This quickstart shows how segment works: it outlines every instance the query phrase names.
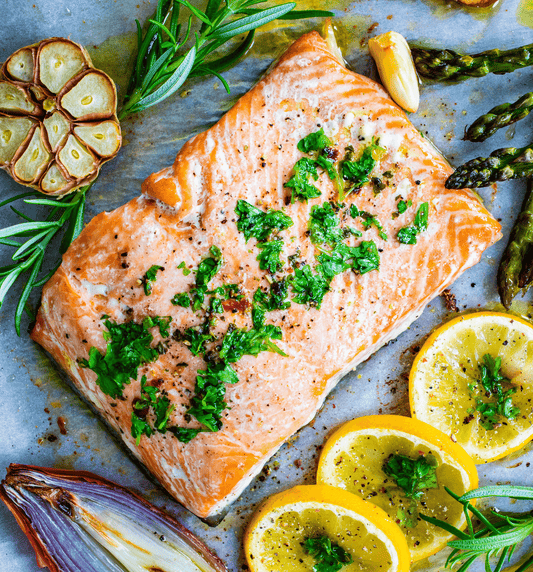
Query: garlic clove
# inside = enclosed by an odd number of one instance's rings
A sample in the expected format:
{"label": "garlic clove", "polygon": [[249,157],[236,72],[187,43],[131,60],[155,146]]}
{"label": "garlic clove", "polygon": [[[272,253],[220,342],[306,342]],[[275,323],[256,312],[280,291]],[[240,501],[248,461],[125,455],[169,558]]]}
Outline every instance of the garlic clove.
{"label": "garlic clove", "polygon": [[327,18],[324,24],[323,29],[323,36],[331,53],[338,61],[341,65],[345,66],[346,64],[339,46],[337,42],[334,29],[330,18]]}
{"label": "garlic clove", "polygon": [[81,124],[74,127],[74,132],[77,137],[91,149],[101,157],[110,157],[117,153],[121,143],[121,135],[119,126],[115,121],[109,120],[95,124]]}
{"label": "garlic clove", "polygon": [[116,93],[114,85],[107,75],[96,71],[91,71],[84,75],[79,82],[60,97],[60,106],[67,111],[75,118],[82,121],[106,118],[113,114],[116,104]]}
{"label": "garlic clove", "polygon": [[67,179],[56,163],[52,163],[41,180],[40,185],[41,189],[48,194],[63,194],[68,188],[74,184],[71,180]]}
{"label": "garlic clove", "polygon": [[3,167],[10,163],[18,149],[22,146],[32,128],[37,122],[27,117],[8,117],[0,116],[0,167]]}
{"label": "garlic clove", "polygon": [[26,149],[23,153],[16,161],[13,167],[13,174],[21,181],[25,183],[31,183],[40,177],[44,171],[51,157],[46,148],[43,142],[41,134],[41,127],[37,127],[34,131],[30,141]]}
{"label": "garlic clove", "polygon": [[41,44],[37,54],[39,80],[49,91],[55,94],[59,92],[67,83],[70,80],[85,68],[89,63],[81,47],[73,42],[63,39],[55,39],[48,42]]}
{"label": "garlic clove", "polygon": [[38,114],[38,109],[36,105],[31,99],[27,91],[22,87],[6,81],[0,81],[0,111],[19,114]]}
{"label": "garlic clove", "polygon": [[370,39],[368,44],[370,52],[375,61],[383,84],[394,101],[405,110],[416,113],[419,105],[419,89],[417,76],[409,45],[403,36],[396,32],[392,31]]}
{"label": "garlic clove", "polygon": [[59,147],[64,143],[70,131],[70,125],[68,121],[61,112],[55,111],[53,114],[44,119],[45,132],[47,136],[51,151],[55,153]]}
{"label": "garlic clove", "polygon": [[94,155],[84,146],[73,135],[69,135],[66,143],[57,156],[60,163],[73,178],[79,179],[83,179],[93,173],[97,167],[97,161]]}
{"label": "garlic clove", "polygon": [[8,74],[16,81],[31,82],[33,78],[34,70],[34,56],[32,48],[22,48],[13,54],[7,61],[5,65],[5,68]]}

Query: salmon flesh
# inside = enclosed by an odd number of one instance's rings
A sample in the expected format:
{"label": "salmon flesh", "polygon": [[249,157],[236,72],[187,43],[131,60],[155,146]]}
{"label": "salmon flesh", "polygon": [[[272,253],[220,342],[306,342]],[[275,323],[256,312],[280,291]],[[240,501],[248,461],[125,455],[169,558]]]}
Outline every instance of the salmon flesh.
{"label": "salmon flesh", "polygon": [[[378,83],[347,70],[332,54],[322,38],[314,31],[297,40],[264,78],[209,130],[194,137],[183,146],[172,166],[150,176],[143,184],[141,195],[113,212],[99,214],[89,223],[64,256],[61,266],[44,288],[42,303],[32,336],[64,368],[79,391],[122,438],[128,448],[179,502],[201,518],[216,517],[236,498],[287,438],[311,421],[339,379],[404,330],[419,316],[425,306],[467,269],[478,262],[484,250],[500,238],[500,226],[470,190],[446,190],[444,183],[453,170],[436,149],[420,134]],[[87,367],[92,355],[99,364],[109,350],[109,324],[141,323],[148,317],[171,317],[167,330],[148,322],[150,357],[143,360],[118,393],[103,389],[94,367]],[[349,155],[356,163],[366,151],[375,167],[340,200],[347,180],[331,178],[323,167],[307,179],[319,197],[291,201],[292,187],[286,187],[300,158],[322,156],[339,166]],[[224,406],[213,430],[203,424],[191,404],[195,395],[207,402],[206,378],[197,375],[223,363],[235,374],[234,383],[220,383]],[[351,248],[373,244],[380,268],[370,270],[350,262],[325,283],[317,267],[320,255],[332,251],[335,240]],[[291,224],[260,233],[262,223],[250,221],[247,242],[236,210],[240,200],[265,214],[272,209],[290,217]],[[258,289],[269,297],[281,281],[286,286],[286,300],[265,312],[262,322],[269,332],[253,349],[253,310]],[[309,225],[313,207],[328,204],[339,225],[336,239],[314,240]],[[299,140],[322,129],[330,144],[317,150],[298,150]],[[201,278],[200,263],[209,257],[217,267],[199,299],[197,291]],[[167,428],[203,429],[187,442]],[[264,242],[281,241],[280,254],[269,259]],[[162,401],[166,419],[156,418],[155,402],[150,404],[149,394]],[[133,413],[149,433],[132,436]],[[401,229],[410,227],[416,243],[397,240]],[[249,348],[229,343],[229,333],[245,337]],[[309,275],[323,291],[317,298],[310,292]],[[416,218],[423,204],[427,211],[424,225]],[[210,297],[217,298],[218,310],[210,308]]]}

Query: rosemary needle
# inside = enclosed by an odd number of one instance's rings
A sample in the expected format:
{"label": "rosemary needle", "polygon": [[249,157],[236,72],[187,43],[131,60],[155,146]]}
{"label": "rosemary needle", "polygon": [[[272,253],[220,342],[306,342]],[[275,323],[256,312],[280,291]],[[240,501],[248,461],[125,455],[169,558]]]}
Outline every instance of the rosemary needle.
{"label": "rosemary needle", "polygon": [[[145,33],[137,20],[138,47],[134,67],[119,116],[120,120],[158,104],[176,92],[189,78],[213,75],[219,78],[228,92],[230,88],[221,73],[236,64],[252,45],[256,29],[276,19],[293,19],[334,16],[331,12],[318,10],[294,11],[295,3],[291,2],[267,8],[252,8],[265,0],[207,0],[205,11],[201,11],[187,0],[159,0],[154,18],[149,20]],[[27,275],[15,312],[15,328],[19,336],[22,316],[25,310],[33,317],[27,303],[32,290],[44,285],[60,265],[60,261],[42,277],[41,270],[52,239],[63,233],[59,254],[64,253],[83,228],[86,195],[90,184],[69,195],[53,200],[34,192],[23,193],[0,203],[1,207],[19,200],[49,208],[45,220],[34,220],[12,206],[12,210],[25,221],[0,230],[0,244],[17,250],[11,256],[12,263],[0,268],[0,308],[10,290],[22,275]],[[229,41],[244,34],[244,38],[237,41],[228,54],[217,57],[216,52]],[[188,9],[189,15],[184,25],[179,23],[181,9]]]}
{"label": "rosemary needle", "polygon": [[[509,562],[518,544],[524,540],[533,533],[533,513],[526,513],[518,515],[507,515],[494,511],[488,517],[484,515],[469,502],[475,499],[493,497],[501,497],[519,500],[533,500],[533,488],[520,486],[505,485],[483,487],[468,492],[461,496],[456,495],[446,487],[446,491],[454,498],[463,505],[469,533],[459,530],[445,521],[420,514],[422,519],[455,535],[457,539],[449,542],[448,546],[453,549],[446,562],[446,566],[449,567],[460,564],[456,572],[464,572],[479,558],[484,558],[486,572],[500,572],[506,561]],[[524,572],[533,567],[533,554],[530,554],[515,572]],[[479,520],[480,524],[479,530],[475,531],[470,513]],[[491,558],[498,558],[494,568],[491,568]]]}

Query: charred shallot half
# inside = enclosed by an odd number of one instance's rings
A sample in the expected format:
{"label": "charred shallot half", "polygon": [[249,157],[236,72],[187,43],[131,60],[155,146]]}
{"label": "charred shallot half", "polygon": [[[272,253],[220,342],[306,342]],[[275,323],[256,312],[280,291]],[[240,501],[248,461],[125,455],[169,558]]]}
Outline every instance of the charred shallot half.
{"label": "charred shallot half", "polygon": [[25,465],[11,464],[0,487],[0,498],[5,502],[34,548],[39,566],[49,568],[50,572],[227,572],[225,565],[197,538],[173,518],[126,488],[88,472],[53,469]]}

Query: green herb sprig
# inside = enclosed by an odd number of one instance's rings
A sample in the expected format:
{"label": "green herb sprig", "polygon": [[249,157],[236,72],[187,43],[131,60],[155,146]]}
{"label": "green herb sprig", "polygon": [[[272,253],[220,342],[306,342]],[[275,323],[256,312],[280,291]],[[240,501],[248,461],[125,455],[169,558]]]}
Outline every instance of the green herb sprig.
{"label": "green herb sprig", "polygon": [[[154,17],[149,20],[146,30],[137,20],[137,56],[122,107],[118,115],[121,120],[158,104],[174,94],[189,78],[213,75],[219,78],[228,92],[230,88],[221,73],[231,68],[244,56],[251,46],[258,28],[277,19],[298,19],[318,17],[333,17],[333,12],[318,10],[294,11],[296,4],[292,2],[265,8],[252,8],[266,0],[208,0],[204,12],[186,0],[159,0]],[[16,307],[14,319],[16,331],[20,336],[21,320],[25,309],[31,320],[35,318],[27,303],[32,291],[43,286],[58,268],[61,262],[55,263],[51,271],[43,275],[41,271],[46,258],[55,254],[52,239],[62,234],[60,254],[64,253],[83,228],[86,194],[92,185],[88,185],[67,196],[56,199],[46,198],[35,192],[23,193],[0,203],[1,207],[21,199],[27,203],[41,205],[49,209],[42,220],[34,219],[11,207],[24,221],[0,230],[0,244],[16,249],[11,257],[12,263],[0,268],[0,308],[8,292],[20,278],[27,277]],[[244,38],[233,45],[229,53],[219,55],[223,45],[244,34]],[[185,26],[179,24],[181,9],[188,9],[189,15]]]}
{"label": "green herb sprig", "polygon": [[313,567],[313,572],[337,572],[343,568],[343,566],[353,562],[352,556],[339,545],[331,541],[329,537],[323,536],[313,538],[309,537],[304,540],[304,548],[309,554],[315,558],[317,562]]}
{"label": "green herb sprig", "polygon": [[429,461],[425,456],[420,455],[416,460],[401,454],[396,454],[389,457],[383,466],[383,470],[386,475],[392,478],[395,482],[403,491],[406,497],[417,500],[421,498],[426,490],[438,488],[436,472],[436,464]]}
{"label": "green herb sprig", "polygon": [[[500,497],[519,500],[533,500],[533,488],[520,486],[505,485],[482,487],[468,492],[461,496],[457,495],[445,486],[446,492],[463,505],[465,515],[468,525],[468,532],[464,532],[442,520],[420,514],[422,519],[456,536],[457,540],[450,541],[447,545],[453,549],[446,562],[448,568],[460,563],[457,572],[465,572],[479,558],[484,558],[486,572],[500,572],[506,561],[509,562],[518,544],[524,540],[533,533],[533,516],[531,512],[516,516],[511,516],[492,510],[488,518],[471,504],[471,500],[492,497]],[[530,554],[515,572],[524,572],[533,567],[533,554]],[[475,531],[472,516],[480,522],[480,527]],[[492,569],[491,559],[499,558]]]}

